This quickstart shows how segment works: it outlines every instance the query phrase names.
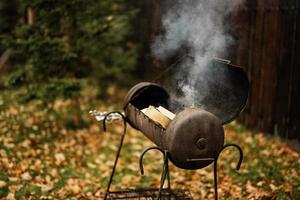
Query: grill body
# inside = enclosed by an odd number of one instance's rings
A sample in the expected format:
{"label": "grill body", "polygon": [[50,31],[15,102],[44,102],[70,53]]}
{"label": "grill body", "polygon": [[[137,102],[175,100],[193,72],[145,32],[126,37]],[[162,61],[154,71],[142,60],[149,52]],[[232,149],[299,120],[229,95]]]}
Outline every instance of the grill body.
{"label": "grill body", "polygon": [[[171,101],[166,91],[160,85],[149,83],[139,83],[130,90],[126,99],[125,112],[128,122],[135,128],[141,131],[144,135],[158,146],[170,153],[170,160],[178,167],[184,169],[198,169],[206,166],[213,162],[213,158],[217,155],[223,146],[224,140],[224,132],[221,121],[214,115],[204,110],[197,108],[187,108],[177,114],[175,118],[169,124],[166,129],[146,116],[141,110],[148,107],[149,105],[169,107]],[[201,158],[203,160],[196,160]]]}
{"label": "grill body", "polygon": [[[155,144],[170,153],[170,160],[178,167],[184,169],[199,169],[207,166],[212,163],[223,147],[224,143],[224,130],[222,125],[230,122],[236,118],[246,105],[249,89],[249,83],[246,75],[242,68],[230,65],[225,63],[214,61],[206,72],[200,75],[197,83],[199,90],[198,92],[201,97],[196,103],[196,108],[182,107],[175,98],[171,98],[168,92],[161,86],[155,83],[143,82],[136,85],[129,91],[125,99],[124,106],[125,113],[128,123],[133,127],[139,130]],[[176,116],[165,129],[145,115],[141,110],[150,106],[162,106],[176,114]],[[201,94],[204,85],[209,86],[210,91],[204,91],[205,96]],[[220,80],[211,81],[211,77],[220,77]]]}

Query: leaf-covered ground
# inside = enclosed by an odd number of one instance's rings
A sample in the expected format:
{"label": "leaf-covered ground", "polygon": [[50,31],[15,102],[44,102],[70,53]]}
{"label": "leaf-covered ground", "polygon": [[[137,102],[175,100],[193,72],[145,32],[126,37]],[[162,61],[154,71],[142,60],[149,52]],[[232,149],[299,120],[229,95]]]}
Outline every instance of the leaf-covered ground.
{"label": "leaf-covered ground", "polygon": [[[23,91],[13,92],[5,91],[0,94],[0,198],[9,199],[102,199],[110,174],[123,127],[121,122],[110,124],[106,133],[100,132],[100,125],[88,115],[88,110],[96,108],[100,110],[118,110],[119,106],[110,106],[121,104],[123,98],[115,98],[109,105],[97,100],[92,89],[83,91],[78,98],[71,100],[59,99],[53,102],[47,103],[37,100],[26,103],[19,103],[18,100]],[[242,167],[238,172],[234,169],[239,155],[235,150],[228,149],[221,154],[219,165],[219,193],[220,199],[291,199],[296,200],[300,199],[300,155],[288,147],[276,137],[272,137],[258,132],[252,132],[235,123],[233,123],[226,127],[226,143],[237,143],[243,148],[245,157]],[[146,147],[154,145],[139,132],[129,127],[124,143],[119,163],[112,187],[113,190],[141,187],[158,187],[162,164],[161,155],[151,152],[145,158],[145,176],[139,175],[138,159],[142,150]],[[187,171],[179,169],[171,164],[171,171],[172,187],[189,189],[195,199],[213,199],[213,166],[195,171]]]}

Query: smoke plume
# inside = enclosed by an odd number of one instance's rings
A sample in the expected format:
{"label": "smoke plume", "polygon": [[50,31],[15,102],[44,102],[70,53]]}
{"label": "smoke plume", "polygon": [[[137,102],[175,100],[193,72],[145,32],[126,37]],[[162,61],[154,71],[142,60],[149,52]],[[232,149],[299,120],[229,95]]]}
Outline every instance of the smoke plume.
{"label": "smoke plume", "polygon": [[[225,18],[230,14],[237,5],[241,4],[241,0],[174,0],[165,14],[164,14],[162,19],[163,33],[157,37],[152,47],[153,52],[156,57],[161,60],[164,60],[184,48],[188,49],[188,53],[193,59],[187,57],[180,63],[180,67],[173,79],[176,80],[176,87],[181,89],[183,96],[182,102],[184,102],[185,106],[193,106],[196,99],[198,100],[206,94],[204,93],[210,91],[205,84],[201,86],[201,94],[198,93],[199,89],[197,85],[197,79],[208,77],[203,76],[207,70],[208,64],[213,57],[222,57],[226,55],[226,50],[233,42],[232,38],[227,32],[227,26]],[[218,77],[210,77],[216,79]]]}

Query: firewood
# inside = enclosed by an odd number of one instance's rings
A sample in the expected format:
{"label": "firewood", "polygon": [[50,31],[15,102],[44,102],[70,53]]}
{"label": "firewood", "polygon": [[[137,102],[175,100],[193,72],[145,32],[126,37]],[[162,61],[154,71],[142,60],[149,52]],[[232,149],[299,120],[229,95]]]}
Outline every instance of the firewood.
{"label": "firewood", "polygon": [[149,106],[149,107],[142,110],[142,112],[152,120],[157,123],[161,125],[164,128],[166,128],[172,119],[174,119],[175,116],[176,115],[166,109],[160,106],[161,107],[156,108],[153,106]]}
{"label": "firewood", "polygon": [[172,120],[177,116],[175,114],[165,108],[161,106],[157,107],[157,109],[158,110],[163,114],[169,118],[171,120]]}

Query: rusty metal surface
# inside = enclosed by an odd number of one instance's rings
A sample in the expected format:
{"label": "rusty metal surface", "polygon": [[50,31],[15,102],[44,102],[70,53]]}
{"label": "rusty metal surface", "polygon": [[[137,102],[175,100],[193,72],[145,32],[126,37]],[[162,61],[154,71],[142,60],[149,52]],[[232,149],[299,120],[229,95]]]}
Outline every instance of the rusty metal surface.
{"label": "rusty metal surface", "polygon": [[139,130],[149,139],[158,146],[164,150],[167,150],[170,154],[170,161],[178,167],[184,169],[199,169],[207,166],[213,162],[214,158],[219,152],[223,146],[224,142],[224,132],[221,121],[214,115],[204,110],[197,108],[186,108],[182,111],[178,113],[174,120],[170,122],[166,129],[146,116],[140,109],[146,108],[150,105],[162,105],[168,107],[169,101],[169,96],[163,88],[158,85],[145,82],[136,85],[129,91],[124,103],[125,107],[124,106],[127,121],[130,125]]}
{"label": "rusty metal surface", "polygon": [[[205,73],[199,75],[198,80],[196,83],[196,87],[201,98],[197,101],[196,106],[214,114],[221,120],[222,124],[226,124],[232,121],[237,118],[240,113],[242,112],[246,105],[249,93],[249,81],[247,75],[243,69],[243,68],[225,63],[217,61],[213,61],[210,65]],[[204,89],[202,85],[206,85]],[[204,91],[208,88],[208,91]]]}
{"label": "rusty metal surface", "polygon": [[[180,131],[173,130],[172,126],[168,127],[173,137],[175,146],[175,151],[174,155],[180,158],[178,166],[185,169],[197,169],[206,166],[212,162],[214,162],[214,184],[215,200],[218,200],[218,196],[217,165],[220,153],[225,149],[229,147],[234,147],[239,150],[240,156],[236,169],[239,170],[243,159],[243,153],[241,148],[235,144],[229,144],[223,145],[224,140],[220,145],[222,146],[219,151],[217,146],[209,147],[210,142],[216,137],[225,139],[223,129],[218,131],[218,129],[222,126],[219,120],[213,115],[203,110],[197,109],[187,109],[177,115],[179,122],[174,121],[174,129],[179,129]],[[118,112],[110,112],[106,114],[102,122],[104,131],[106,130],[106,123],[110,115],[118,114],[122,117],[124,124],[124,129],[116,156],[114,164],[104,198],[104,200],[111,199],[154,199],[158,200],[167,199],[192,199],[192,198],[188,190],[172,190],[171,185],[169,171],[169,160],[172,160],[171,155],[169,151],[156,146],[146,148],[142,153],[139,160],[140,170],[141,174],[144,175],[143,158],[145,154],[151,150],[159,150],[163,155],[163,165],[159,189],[143,189],[127,190],[112,192],[109,190],[112,183],[118,161],[126,132],[126,118],[122,113],[117,111]],[[183,147],[188,144],[193,144],[194,141],[195,150],[190,146],[185,148],[190,150],[187,155],[180,155],[181,151],[177,149],[181,144],[185,144]],[[199,150],[207,153],[206,149],[214,157],[205,159],[206,155],[197,155],[193,158],[190,158],[191,154],[199,152]],[[185,137],[182,137],[182,133],[186,132],[190,128],[192,129],[192,133],[197,132],[196,137],[190,135],[187,141],[184,141]],[[173,140],[171,137],[169,140],[167,136],[168,130],[160,140],[168,142]],[[126,108],[131,107],[134,112],[141,114],[139,110],[129,103]],[[218,134],[212,137],[207,135],[208,131],[207,130],[215,131],[213,132]],[[167,179],[168,183],[168,188],[163,189],[164,184]],[[204,128],[199,129],[200,125],[192,122],[200,122]],[[191,159],[182,160],[186,156]],[[176,141],[176,134],[180,140]],[[191,138],[197,138],[190,141],[189,140]],[[149,124],[154,124],[150,120]],[[194,163],[192,166],[189,162]],[[170,149],[173,147],[165,147]],[[199,132],[201,136],[199,139]]]}
{"label": "rusty metal surface", "polygon": [[136,129],[140,130],[145,136],[161,148],[170,152],[170,159],[177,167],[185,169],[197,169],[205,167],[212,163],[214,158],[222,148],[224,143],[224,131],[221,122],[212,114],[200,109],[186,109],[178,114],[166,129],[154,122],[133,105],[129,103],[125,110],[127,121],[134,125]]}
{"label": "rusty metal surface", "polygon": [[[239,115],[246,105],[249,91],[249,82],[246,74],[243,68],[231,64],[226,60],[217,58],[214,58],[204,66],[197,66],[197,73],[191,74],[189,68],[191,67],[186,63],[195,63],[193,56],[187,56],[174,67],[162,81],[164,86],[171,96],[170,110],[174,111],[182,110],[187,107],[197,107],[208,111],[216,115],[222,122],[224,124],[228,123],[235,119]],[[180,76],[178,73],[180,70]],[[184,71],[182,66],[184,66]]]}
{"label": "rusty metal surface", "polygon": [[[122,191],[110,192],[108,198],[110,200],[156,200],[157,198],[158,193],[158,189],[138,189],[134,190],[126,190]],[[162,192],[161,200],[193,200],[192,196],[188,190],[184,190],[174,189],[176,190],[163,189]]]}
{"label": "rusty metal surface", "polygon": [[170,107],[169,106],[169,95],[165,89],[159,85],[154,83],[146,82],[141,82],[132,87],[127,94],[124,101],[124,110],[129,102],[130,102],[135,105],[136,108],[140,109],[140,110],[149,106],[149,105],[156,106],[163,106],[166,108]]}
{"label": "rusty metal surface", "polygon": [[[177,112],[175,117],[166,128],[155,122],[145,115],[141,110],[150,106],[162,106],[168,109],[176,100],[170,99],[170,96],[164,88],[157,84],[146,82],[139,83],[132,88],[128,93],[124,103],[124,108],[127,122],[133,127],[139,130],[149,139],[162,149],[169,152],[172,163],[178,167],[184,169],[199,169],[207,166],[212,163],[223,147],[224,143],[224,131],[222,125],[236,118],[243,109],[246,103],[248,97],[249,83],[246,75],[242,68],[230,65],[226,63],[215,60],[207,71],[199,77],[196,87],[199,94],[202,98],[198,99],[194,108],[189,108],[183,107]],[[202,89],[206,89],[208,85],[210,90],[203,93]],[[213,79],[210,79],[217,76],[218,80]],[[205,88],[201,87],[205,84]]]}
{"label": "rusty metal surface", "polygon": [[162,143],[164,135],[165,135],[165,130],[162,126],[158,124],[153,121],[138,109],[133,105],[129,103],[126,108],[125,110],[127,121],[135,128],[139,130],[149,139],[153,142],[160,147],[163,147]]}
{"label": "rusty metal surface", "polygon": [[[212,113],[219,118],[223,125],[235,119],[243,110],[246,105],[249,93],[249,81],[246,73],[241,67],[232,65],[218,60],[212,60],[207,69],[198,75],[194,85],[195,91],[195,102],[193,102],[193,107],[197,107]],[[146,108],[150,105],[157,106],[162,106],[174,112],[175,111],[179,112],[185,109],[188,105],[182,106],[187,102],[179,102],[176,100],[182,96],[176,96],[171,99],[169,93],[161,86],[155,83],[141,82],[133,87],[128,93],[124,103],[124,109],[130,101],[138,109]]]}
{"label": "rusty metal surface", "polygon": [[219,119],[215,116],[207,111],[195,108],[188,108],[178,114],[175,118],[169,125],[166,131],[166,137],[164,137],[164,146],[169,152],[171,161],[177,166],[184,169],[199,169],[207,166],[213,162],[215,156],[219,153],[223,146],[224,142],[224,131],[221,123]]}
{"label": "rusty metal surface", "polygon": [[[103,129],[106,130],[106,121],[121,117],[124,122],[124,131],[121,138],[120,143],[105,194],[104,200],[111,199],[111,200],[118,199],[152,199],[161,200],[165,199],[172,200],[177,200],[181,199],[186,200],[192,199],[188,190],[173,190],[170,185],[169,164],[169,160],[176,166],[183,169],[200,169],[205,167],[214,162],[214,184],[215,200],[218,200],[217,163],[221,151],[229,147],[234,147],[238,149],[240,154],[240,158],[237,165],[237,171],[240,167],[243,159],[243,153],[240,147],[235,144],[230,144],[224,145],[224,130],[222,125],[222,121],[210,111],[199,108],[183,108],[169,124],[165,128],[152,120],[144,114],[141,110],[151,105],[158,106],[165,106],[167,109],[171,103],[168,94],[163,88],[156,84],[146,83],[141,83],[132,88],[129,92],[126,98],[124,107],[125,117],[122,112],[99,113],[103,124]],[[143,158],[146,153],[151,150],[159,150],[163,155],[163,166],[159,189],[135,189],[111,192],[110,187],[112,183],[118,161],[126,132],[126,123],[128,122],[135,128],[139,130],[153,142],[158,146],[146,148],[141,155],[139,161],[141,174],[144,174],[143,165]],[[166,179],[168,182],[168,188],[163,189]],[[93,115],[98,113],[92,112]]]}

